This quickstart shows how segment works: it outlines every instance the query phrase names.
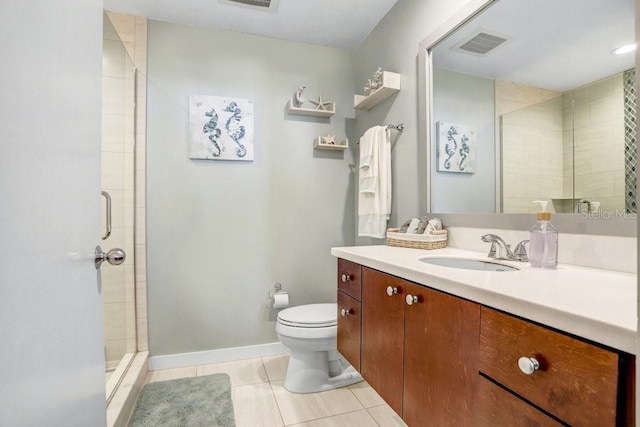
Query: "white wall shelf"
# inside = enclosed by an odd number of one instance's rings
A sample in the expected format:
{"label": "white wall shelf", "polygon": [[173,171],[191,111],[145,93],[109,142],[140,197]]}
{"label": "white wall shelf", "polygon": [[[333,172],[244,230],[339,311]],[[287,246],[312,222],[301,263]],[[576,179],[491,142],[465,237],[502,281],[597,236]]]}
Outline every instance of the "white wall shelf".
{"label": "white wall shelf", "polygon": [[323,142],[323,137],[320,136],[314,139],[314,149],[331,150],[337,151],[340,150],[345,150],[348,146],[348,138],[339,143],[333,144],[327,144]]}
{"label": "white wall shelf", "polygon": [[287,104],[287,112],[290,114],[310,116],[321,117],[330,117],[335,114],[335,102],[330,102],[327,110],[296,107],[295,107],[292,99],[290,99]]}
{"label": "white wall shelf", "polygon": [[367,96],[359,95],[354,95],[354,109],[369,110],[385,100],[400,90],[400,74],[386,71],[383,72],[382,86]]}

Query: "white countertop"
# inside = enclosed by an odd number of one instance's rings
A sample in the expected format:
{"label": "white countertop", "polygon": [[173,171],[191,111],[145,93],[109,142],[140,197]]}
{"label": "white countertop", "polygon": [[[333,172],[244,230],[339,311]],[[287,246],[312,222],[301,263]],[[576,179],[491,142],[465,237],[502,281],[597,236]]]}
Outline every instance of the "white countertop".
{"label": "white countertop", "polygon": [[452,248],[432,250],[420,250],[379,245],[373,246],[339,247],[330,249],[332,255],[436,289],[492,307],[632,354],[636,353],[637,307],[637,275],[561,264],[555,269],[550,270],[534,268],[528,263],[497,261],[520,268],[520,271],[500,272],[469,270],[431,265],[418,260],[424,257],[465,257],[490,261],[484,253]]}

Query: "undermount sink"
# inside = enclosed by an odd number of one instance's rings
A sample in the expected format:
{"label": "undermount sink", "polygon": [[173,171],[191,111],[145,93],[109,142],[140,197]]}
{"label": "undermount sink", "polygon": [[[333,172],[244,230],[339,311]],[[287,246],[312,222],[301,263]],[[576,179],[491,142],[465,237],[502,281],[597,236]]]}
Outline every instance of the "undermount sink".
{"label": "undermount sink", "polygon": [[450,257],[426,257],[418,259],[422,262],[429,264],[452,268],[472,270],[505,272],[512,271],[518,271],[519,268],[497,262],[466,258]]}

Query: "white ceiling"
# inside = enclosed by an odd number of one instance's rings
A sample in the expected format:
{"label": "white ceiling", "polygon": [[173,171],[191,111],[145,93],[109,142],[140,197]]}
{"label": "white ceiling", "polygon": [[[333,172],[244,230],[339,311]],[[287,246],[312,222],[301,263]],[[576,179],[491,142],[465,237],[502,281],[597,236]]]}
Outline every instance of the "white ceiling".
{"label": "white ceiling", "polygon": [[[569,90],[634,67],[634,53],[616,57],[611,54],[611,49],[634,41],[634,0],[501,0],[440,44],[434,52],[434,66],[471,74],[560,91]],[[277,0],[277,10],[271,11],[229,4],[227,0],[104,0],[105,10],[147,17],[156,20],[188,24],[351,50],[355,50],[398,0]],[[480,28],[508,35],[509,41],[484,57],[454,51],[450,48]]]}
{"label": "white ceiling", "polygon": [[[464,73],[524,84],[563,92],[619,73],[635,66],[633,53],[616,57],[610,53],[613,49],[634,42],[634,0],[501,0],[449,37],[434,49],[434,66]],[[508,35],[510,40],[483,57],[454,50],[450,48],[480,28]]]}
{"label": "white ceiling", "polygon": [[110,11],[148,17],[149,19],[200,26],[252,34],[280,39],[351,50],[355,50],[398,0],[278,0],[277,8],[274,12],[245,6],[231,5],[225,1],[215,0],[104,0],[104,9]]}

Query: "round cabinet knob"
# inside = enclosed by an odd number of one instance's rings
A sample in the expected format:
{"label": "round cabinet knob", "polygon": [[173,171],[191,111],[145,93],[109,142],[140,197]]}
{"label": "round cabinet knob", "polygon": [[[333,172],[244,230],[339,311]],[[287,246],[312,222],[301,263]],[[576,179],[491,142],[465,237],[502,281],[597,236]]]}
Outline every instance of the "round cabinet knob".
{"label": "round cabinet knob", "polygon": [[343,316],[347,316],[351,314],[351,309],[342,309],[341,311],[341,315]]}
{"label": "round cabinet knob", "polygon": [[408,293],[405,299],[407,305],[412,305],[419,302],[419,298],[418,296],[414,296]]}
{"label": "round cabinet knob", "polygon": [[387,295],[389,296],[393,296],[393,295],[398,293],[398,288],[396,287],[388,286],[386,289]]}
{"label": "round cabinet knob", "polygon": [[341,278],[342,282],[347,282],[353,280],[353,275],[346,274],[342,274]]}
{"label": "round cabinet knob", "polygon": [[531,357],[520,357],[518,361],[518,365],[520,370],[525,374],[530,375],[534,373],[540,366],[539,362],[535,358]]}

